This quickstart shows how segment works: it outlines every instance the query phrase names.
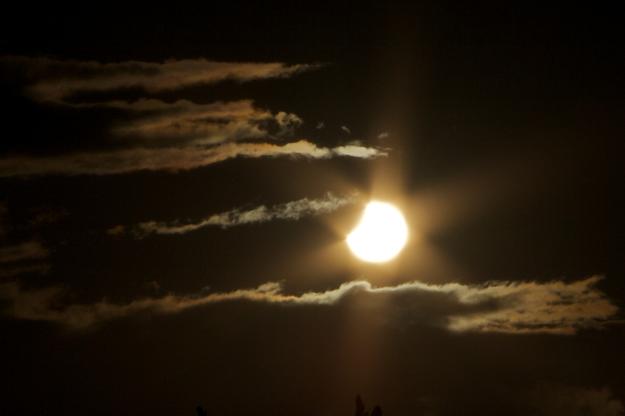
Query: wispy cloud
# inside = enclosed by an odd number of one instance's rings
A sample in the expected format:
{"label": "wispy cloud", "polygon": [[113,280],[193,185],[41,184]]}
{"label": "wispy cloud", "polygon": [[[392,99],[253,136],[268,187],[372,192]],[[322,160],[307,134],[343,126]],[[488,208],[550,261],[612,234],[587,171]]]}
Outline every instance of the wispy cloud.
{"label": "wispy cloud", "polygon": [[[356,196],[338,197],[328,193],[324,198],[314,199],[305,198],[271,206],[261,205],[252,209],[236,209],[211,215],[196,222],[180,223],[180,221],[166,222],[147,221],[128,229],[135,237],[142,238],[150,234],[173,235],[186,233],[207,227],[219,227],[224,228],[255,223],[262,223],[275,220],[298,220],[304,217],[320,215],[332,212],[346,205],[356,202]],[[118,225],[106,231],[111,235],[120,235],[125,231],[126,227]]]}
{"label": "wispy cloud", "polygon": [[153,141],[157,139],[170,139],[190,141],[196,141],[207,144],[224,142],[228,140],[249,139],[265,137],[269,133],[260,125],[274,119],[274,115],[269,111],[256,108],[251,100],[242,100],[230,102],[217,102],[206,104],[199,104],[186,100],[180,100],[170,103],[152,99],[144,99],[133,102],[117,101],[104,102],[99,105],[130,111],[135,114],[135,118],[118,124],[112,131],[116,136],[147,139]]}
{"label": "wispy cloud", "polygon": [[167,171],[174,172],[198,168],[238,157],[251,158],[284,156],[323,159],[339,156],[362,158],[367,159],[387,155],[385,151],[375,148],[356,146],[332,148],[319,147],[305,139],[280,145],[268,143],[235,142],[212,146],[190,146],[179,148],[134,148],[100,152],[78,153],[47,157],[19,156],[0,158],[0,177],[28,176],[52,174],[57,175],[103,175],[120,174],[141,171]]}
{"label": "wispy cloud", "polygon": [[293,134],[295,129],[303,123],[303,121],[300,117],[295,114],[280,111],[275,115],[274,119],[277,123],[279,127],[278,135],[280,136],[289,135]]}
{"label": "wispy cloud", "polygon": [[[320,159],[335,157],[352,157],[366,159],[387,155],[385,150],[359,145],[340,146],[335,148],[321,147],[307,140],[301,140],[284,143],[270,143],[273,139],[293,136],[295,129],[303,123],[301,116],[283,111],[274,112],[255,106],[252,100],[246,99],[228,102],[197,103],[184,99],[165,101],[150,94],[231,80],[240,82],[260,79],[289,77],[300,72],[315,69],[319,65],[272,63],[235,63],[210,61],[203,59],[156,62],[129,61],[112,63],[89,61],[63,60],[43,57],[0,56],[0,64],[24,84],[27,94],[36,101],[71,107],[79,110],[104,108],[124,112],[111,120],[110,133],[115,140],[115,148],[60,154],[52,156],[8,155],[0,158],[0,177],[47,175],[107,175],[146,171],[163,171],[172,172],[195,169],[237,157],[248,158],[290,156]],[[107,92],[107,98],[124,88],[138,88],[147,96],[131,101],[116,99],[84,100],[84,93]]]}
{"label": "wispy cloud", "polygon": [[528,399],[530,405],[542,415],[552,416],[568,415],[566,416],[583,415],[612,416],[622,416],[625,412],[625,408],[622,401],[615,397],[609,388],[587,388],[557,384],[551,384],[543,383],[538,385],[531,393]]}
{"label": "wispy cloud", "polygon": [[33,99],[44,101],[64,101],[76,93],[104,91],[128,88],[140,88],[149,93],[174,90],[192,86],[215,83],[230,80],[242,82],[260,79],[288,77],[301,72],[317,68],[319,65],[302,64],[290,65],[278,62],[268,63],[233,62],[219,62],[202,59],[169,60],[162,62],[128,61],[105,63],[94,61],[62,60],[44,57],[7,56],[0,58],[3,66],[12,68],[22,76],[29,85],[28,90]]}
{"label": "wispy cloud", "polygon": [[119,100],[73,104],[76,108],[112,108],[130,113],[123,122],[119,122],[111,129],[115,136],[136,139],[145,139],[146,144],[159,144],[166,140],[181,142],[191,142],[203,144],[214,144],[232,140],[253,139],[276,136],[280,137],[293,134],[295,130],[303,121],[298,115],[281,111],[276,113],[256,107],[251,99],[226,102],[219,101],[206,104],[200,104],[185,100],[169,102],[151,98],[145,98],[134,101],[123,101]]}
{"label": "wispy cloud", "polygon": [[347,145],[335,147],[333,150],[334,155],[367,159],[374,158],[388,155],[387,151],[379,148],[374,147],[370,147],[359,145],[354,144],[352,145]]}
{"label": "wispy cloud", "polygon": [[6,263],[24,261],[24,260],[41,259],[48,256],[48,250],[40,243],[36,241],[28,241],[28,242],[0,247],[0,263]]}
{"label": "wispy cloud", "polygon": [[344,125],[340,126],[341,130],[347,134],[351,134],[351,129]]}
{"label": "wispy cloud", "polygon": [[6,227],[6,217],[8,213],[8,209],[5,202],[4,201],[0,201],[0,239],[4,238],[7,232]]}
{"label": "wispy cloud", "polygon": [[50,269],[50,264],[40,263],[39,264],[19,265],[0,265],[0,278],[13,278],[27,274],[47,274]]}
{"label": "wispy cloud", "polygon": [[125,88],[141,88],[146,95],[204,84],[212,84],[228,80],[243,81],[272,78],[284,78],[319,66],[310,64],[287,65],[283,63],[250,63],[216,62],[203,59],[155,62],[130,61],[111,63],[102,63],[91,61],[61,60],[42,57],[0,56],[0,65],[20,73],[14,77],[24,82],[26,93],[35,101],[52,103],[79,109],[94,109],[107,108],[130,113],[112,129],[114,134],[136,138],[153,139],[201,140],[202,143],[217,143],[229,140],[254,139],[271,136],[267,124],[274,123],[276,136],[290,135],[303,122],[299,116],[282,111],[273,114],[267,110],[254,107],[251,100],[241,100],[232,102],[196,103],[186,99],[168,102],[153,97],[127,101],[118,99],[93,101],[81,99],[80,93],[99,92],[111,92]]}
{"label": "wispy cloud", "polygon": [[[49,256],[49,252],[39,241],[33,240],[17,243],[0,245],[0,278],[8,278],[30,273],[45,274],[49,269],[49,265],[40,262]],[[4,202],[0,201],[0,241],[4,241],[7,234],[7,224],[8,208]],[[47,218],[42,219],[38,216],[44,213],[42,212],[35,218],[44,222]]]}
{"label": "wispy cloud", "polygon": [[601,278],[594,276],[579,281],[527,282],[516,283],[498,282],[473,286],[456,283],[437,285],[413,282],[392,286],[375,287],[365,281],[353,281],[323,292],[309,292],[297,295],[283,293],[279,283],[272,282],[261,285],[256,288],[189,296],[168,295],[160,298],[143,298],[124,304],[117,304],[103,301],[92,304],[71,304],[59,308],[64,292],[58,288],[47,288],[35,290],[23,290],[15,283],[0,284],[0,297],[8,303],[6,313],[16,319],[36,320],[55,322],[75,328],[84,328],[100,322],[140,313],[170,314],[205,305],[237,300],[279,305],[315,305],[326,307],[347,303],[381,309],[375,313],[384,314],[400,323],[417,323],[439,326],[455,332],[496,332],[514,334],[542,333],[571,335],[582,329],[599,328],[617,312],[617,307],[595,286]]}
{"label": "wispy cloud", "polygon": [[0,278],[11,278],[20,275],[33,273],[38,274],[44,274],[48,272],[50,267],[47,264],[41,262],[49,256],[49,252],[40,242],[32,240],[16,244],[0,246]]}

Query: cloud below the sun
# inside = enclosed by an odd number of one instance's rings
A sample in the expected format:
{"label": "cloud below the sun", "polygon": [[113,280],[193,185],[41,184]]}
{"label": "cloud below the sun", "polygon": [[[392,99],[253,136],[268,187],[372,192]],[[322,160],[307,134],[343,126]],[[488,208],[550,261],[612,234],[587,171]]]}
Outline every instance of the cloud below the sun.
{"label": "cloud below the sun", "polygon": [[374,286],[366,281],[351,281],[326,291],[295,294],[284,293],[279,283],[267,282],[255,288],[186,296],[171,294],[156,298],[142,298],[126,303],[113,303],[106,300],[89,304],[67,304],[61,307],[65,291],[55,287],[24,290],[15,282],[0,285],[0,298],[7,305],[4,313],[16,319],[53,322],[75,329],[85,328],[103,322],[143,313],[160,314],[172,314],[195,308],[227,302],[239,301],[283,307],[296,307],[304,305],[324,308],[346,306],[361,308],[381,314],[398,323],[427,325],[440,327],[453,332],[465,332],[527,334],[537,333],[571,335],[580,330],[602,328],[619,310],[596,285],[602,278],[598,275],[576,281],[524,282],[493,282],[481,285],[468,285],[457,283],[435,285],[415,281],[394,286]]}

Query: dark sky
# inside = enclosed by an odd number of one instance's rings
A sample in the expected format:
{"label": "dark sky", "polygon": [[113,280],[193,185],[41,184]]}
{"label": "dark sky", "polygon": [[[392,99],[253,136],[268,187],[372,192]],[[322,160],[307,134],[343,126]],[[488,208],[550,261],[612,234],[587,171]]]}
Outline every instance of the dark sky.
{"label": "dark sky", "polygon": [[[135,10],[111,5],[76,9],[27,5],[5,10],[0,27],[0,104],[3,116],[0,150],[0,320],[2,360],[0,414],[191,415],[200,403],[213,415],[350,415],[356,394],[362,395],[368,408],[380,403],[385,415],[624,415],[625,409],[623,303],[625,287],[621,271],[610,269],[609,189],[616,188],[613,145],[622,135],[623,94],[616,86],[622,41],[617,35],[618,21],[609,10],[424,3],[391,6],[384,3],[259,5],[183,5]],[[370,198],[391,201],[403,211],[410,228],[410,242],[395,260],[382,264],[363,263],[352,255],[344,241]]]}

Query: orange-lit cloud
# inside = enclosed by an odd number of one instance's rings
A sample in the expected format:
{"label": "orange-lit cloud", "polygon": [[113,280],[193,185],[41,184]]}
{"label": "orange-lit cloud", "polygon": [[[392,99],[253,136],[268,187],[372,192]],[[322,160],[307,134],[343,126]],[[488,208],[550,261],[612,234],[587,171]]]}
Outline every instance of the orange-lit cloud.
{"label": "orange-lit cloud", "polygon": [[73,104],[76,108],[108,108],[129,112],[129,120],[118,122],[112,130],[113,135],[134,139],[144,139],[145,144],[158,144],[164,140],[212,144],[233,140],[252,139],[293,134],[295,129],[304,122],[298,115],[281,111],[276,113],[256,107],[251,99],[226,102],[218,101],[206,104],[200,104],[185,100],[169,102],[151,98],[144,98],[134,101],[125,101],[119,100]]}
{"label": "orange-lit cloud", "polygon": [[24,156],[13,156],[0,159],[0,177],[47,175],[103,175],[120,174],[141,171],[165,171],[174,172],[194,169],[239,157],[248,158],[271,157],[297,157],[317,159],[325,159],[340,156],[367,159],[386,155],[385,151],[375,148],[358,146],[330,148],[317,146],[305,139],[280,145],[270,143],[234,142],[213,146],[197,146],[154,148],[131,148],[118,150],[70,154],[44,157]]}
{"label": "orange-lit cloud", "polygon": [[149,93],[174,90],[187,87],[210,84],[230,80],[239,82],[273,78],[285,78],[301,72],[318,68],[319,65],[302,64],[290,65],[278,62],[265,63],[235,62],[218,62],[200,59],[169,60],[162,62],[128,61],[106,63],[93,61],[64,60],[42,57],[7,56],[0,58],[3,66],[14,69],[29,84],[28,91],[33,98],[40,101],[64,101],[75,93],[105,91],[127,88],[140,88]]}
{"label": "orange-lit cloud", "polygon": [[[497,282],[473,286],[456,283],[437,285],[413,282],[392,286],[375,287],[365,281],[346,282],[337,288],[321,292],[308,292],[296,295],[283,293],[279,283],[269,282],[252,289],[242,289],[229,292],[203,294],[198,296],[169,295],[158,298],[145,298],[122,304],[103,301],[91,304],[73,304],[58,308],[64,292],[58,288],[47,288],[35,290],[22,290],[17,283],[0,284],[0,295],[9,305],[6,313],[16,319],[37,320],[55,322],[75,328],[87,327],[100,322],[140,313],[170,314],[201,306],[237,300],[278,305],[317,305],[321,307],[330,307],[347,303],[382,308],[375,313],[385,313],[398,322],[415,322],[442,327],[455,332],[496,332],[514,334],[543,333],[571,335],[582,329],[599,328],[617,313],[618,308],[594,285],[602,278],[594,276],[573,282],[553,281],[544,283],[534,282]],[[392,305],[394,313],[389,312],[388,305]]]}
{"label": "orange-lit cloud", "polygon": [[0,247],[0,263],[8,263],[34,259],[41,259],[48,256],[48,251],[42,244],[37,241],[29,241],[22,243],[13,245],[3,246]]}

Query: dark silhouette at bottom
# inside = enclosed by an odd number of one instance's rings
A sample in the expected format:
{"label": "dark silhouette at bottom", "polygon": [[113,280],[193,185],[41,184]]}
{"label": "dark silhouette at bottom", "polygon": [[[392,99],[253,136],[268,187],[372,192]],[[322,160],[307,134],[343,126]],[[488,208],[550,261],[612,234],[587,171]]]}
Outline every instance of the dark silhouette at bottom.
{"label": "dark silhouette at bottom", "polygon": [[368,412],[365,408],[365,406],[360,395],[357,395],[355,401],[355,405],[356,407],[355,412],[355,416],[382,416],[382,410],[380,406],[376,405],[371,412]]}
{"label": "dark silhouette at bottom", "polygon": [[[360,395],[357,395],[355,401],[355,416],[381,416],[383,415],[381,407],[377,405],[373,408],[371,412],[367,411],[365,407],[364,403]],[[201,404],[196,407],[196,412],[197,416],[208,416],[207,412]]]}

